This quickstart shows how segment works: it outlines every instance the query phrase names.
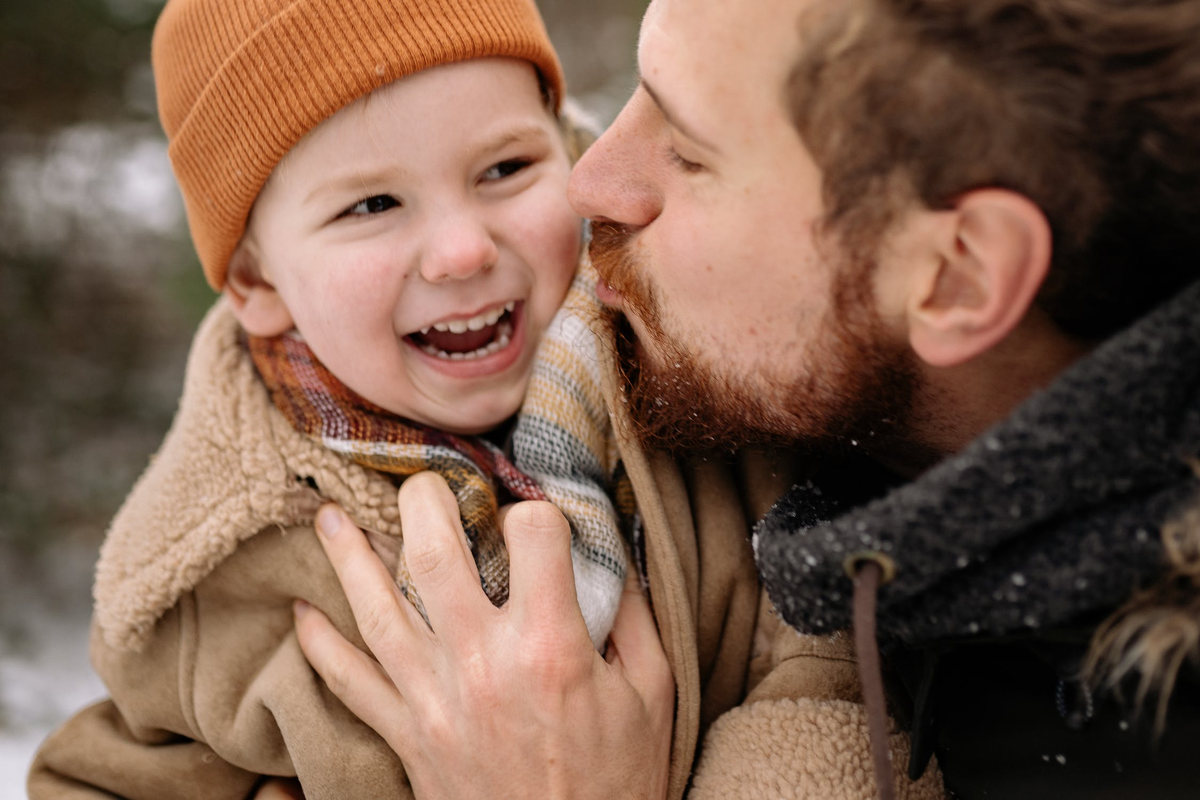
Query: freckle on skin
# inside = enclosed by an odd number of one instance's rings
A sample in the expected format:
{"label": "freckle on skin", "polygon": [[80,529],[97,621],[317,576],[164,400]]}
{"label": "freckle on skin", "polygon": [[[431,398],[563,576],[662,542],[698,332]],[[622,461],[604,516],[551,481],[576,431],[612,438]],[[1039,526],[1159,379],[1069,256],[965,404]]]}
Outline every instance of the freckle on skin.
{"label": "freckle on skin", "polygon": [[751,326],[748,330],[748,335],[752,337],[757,336],[757,331],[755,327]]}
{"label": "freckle on skin", "polygon": [[713,267],[710,263],[710,265],[706,265],[706,271],[710,273],[713,271]]}

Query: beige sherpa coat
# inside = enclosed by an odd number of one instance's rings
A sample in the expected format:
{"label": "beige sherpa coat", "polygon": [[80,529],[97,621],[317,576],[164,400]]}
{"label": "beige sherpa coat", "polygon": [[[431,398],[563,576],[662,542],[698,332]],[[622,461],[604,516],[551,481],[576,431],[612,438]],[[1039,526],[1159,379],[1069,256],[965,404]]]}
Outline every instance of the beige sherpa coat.
{"label": "beige sherpa coat", "polygon": [[[362,646],[345,599],[311,527],[320,502],[335,500],[365,529],[385,560],[395,564],[400,532],[394,484],[299,435],[275,409],[238,341],[238,326],[222,300],[201,326],[189,361],[184,396],[172,430],[112,525],[97,567],[92,662],[111,691],[111,699],[83,711],[48,738],[37,755],[28,783],[30,798],[239,799],[250,795],[261,775],[298,775],[310,800],[410,797],[402,765],[385,744],[332,696],[304,660],[292,630],[291,601],[299,596],[324,610],[345,635]],[[850,648],[843,639],[805,638],[778,624],[758,584],[747,536],[749,527],[788,484],[789,470],[748,456],[738,470],[709,463],[687,466],[639,451],[625,435],[625,421],[616,418],[622,452],[644,518],[650,590],[660,631],[679,688],[669,795],[722,798],[798,797],[865,800],[874,794],[865,723]],[[942,797],[936,768],[916,785],[897,778],[900,798]],[[893,737],[896,764],[905,764],[907,741],[900,733]]]}

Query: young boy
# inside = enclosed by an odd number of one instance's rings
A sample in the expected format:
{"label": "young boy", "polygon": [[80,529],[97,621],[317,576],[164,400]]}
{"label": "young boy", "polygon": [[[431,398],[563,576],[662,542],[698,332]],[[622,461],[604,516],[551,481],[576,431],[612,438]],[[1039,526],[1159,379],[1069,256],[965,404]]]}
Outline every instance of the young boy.
{"label": "young boy", "polygon": [[44,744],[29,778],[29,797],[245,798],[265,775],[298,776],[308,798],[395,798],[410,794],[402,767],[384,742],[333,698],[305,662],[292,633],[291,602],[300,597],[332,614],[345,634],[357,636],[350,612],[311,528],[322,502],[336,501],[366,530],[409,597],[395,497],[397,482],[421,469],[441,472],[456,491],[485,592],[499,604],[507,595],[507,564],[495,520],[498,501],[543,498],[556,502],[571,521],[579,599],[595,643],[602,645],[616,610],[624,574],[624,553],[606,490],[616,463],[593,359],[574,345],[591,341],[573,306],[587,303],[587,278],[575,279],[582,225],[566,203],[570,129],[560,118],[563,78],[533,0],[255,0],[169,0],[155,32],[154,59],[160,109],[198,253],[210,284],[225,295],[197,332],[178,415],[164,445],[113,523],[98,565],[91,655],[113,698],[78,714]]}

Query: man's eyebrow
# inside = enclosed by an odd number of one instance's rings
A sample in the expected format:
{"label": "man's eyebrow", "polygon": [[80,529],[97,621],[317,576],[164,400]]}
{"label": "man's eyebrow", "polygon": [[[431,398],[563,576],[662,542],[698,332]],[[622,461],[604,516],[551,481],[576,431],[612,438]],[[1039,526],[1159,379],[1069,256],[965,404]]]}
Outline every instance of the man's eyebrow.
{"label": "man's eyebrow", "polygon": [[664,103],[661,96],[640,73],[638,79],[639,85],[649,96],[659,109],[668,123],[683,134],[687,138],[704,148],[713,152],[719,152],[718,148],[705,138],[697,135],[694,129],[682,121],[678,114],[673,111],[670,106]]}

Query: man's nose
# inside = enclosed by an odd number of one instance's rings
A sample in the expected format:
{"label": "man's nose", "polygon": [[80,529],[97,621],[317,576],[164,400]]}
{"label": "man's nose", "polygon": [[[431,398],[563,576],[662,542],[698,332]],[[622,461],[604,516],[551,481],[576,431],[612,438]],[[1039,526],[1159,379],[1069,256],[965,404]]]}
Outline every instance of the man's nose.
{"label": "man's nose", "polygon": [[498,248],[486,225],[470,212],[442,216],[441,220],[430,228],[427,244],[423,249],[420,267],[420,276],[430,283],[438,283],[449,280],[466,280],[494,266],[499,258]]}
{"label": "man's nose", "polygon": [[568,186],[568,201],[579,215],[597,221],[610,221],[636,228],[645,227],[657,217],[662,208],[663,196],[655,183],[648,141],[641,130],[637,111],[631,101],[610,127],[587,151],[573,169]]}

